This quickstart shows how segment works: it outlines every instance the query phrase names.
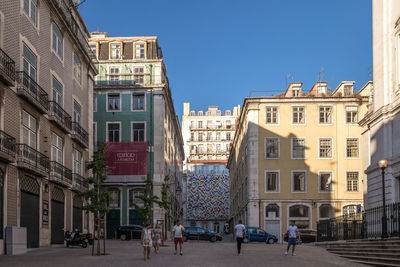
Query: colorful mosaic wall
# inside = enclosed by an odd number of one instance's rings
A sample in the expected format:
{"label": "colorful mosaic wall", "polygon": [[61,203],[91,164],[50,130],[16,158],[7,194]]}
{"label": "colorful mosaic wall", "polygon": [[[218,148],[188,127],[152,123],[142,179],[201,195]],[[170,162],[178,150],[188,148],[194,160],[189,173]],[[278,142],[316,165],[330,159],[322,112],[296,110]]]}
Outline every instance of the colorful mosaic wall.
{"label": "colorful mosaic wall", "polygon": [[187,218],[190,220],[208,220],[212,219],[227,220],[229,216],[229,175],[188,175],[187,180],[188,197],[187,212]]}

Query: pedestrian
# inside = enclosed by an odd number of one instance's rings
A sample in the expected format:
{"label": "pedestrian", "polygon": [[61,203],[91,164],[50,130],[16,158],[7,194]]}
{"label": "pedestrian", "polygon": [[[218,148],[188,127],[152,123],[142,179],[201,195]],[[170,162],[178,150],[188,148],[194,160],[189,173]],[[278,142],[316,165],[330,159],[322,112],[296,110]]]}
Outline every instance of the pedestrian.
{"label": "pedestrian", "polygon": [[292,247],[292,256],[296,256],[295,252],[295,248],[297,241],[300,237],[298,229],[296,225],[295,226],[295,221],[292,221],[288,228],[286,235],[288,236],[288,244],[286,252],[285,250],[285,255],[288,255],[288,252],[290,248],[291,245]]}
{"label": "pedestrian", "polygon": [[185,230],[183,226],[181,224],[180,220],[177,220],[176,223],[173,228],[171,237],[171,239],[173,235],[174,240],[175,250],[174,255],[177,255],[177,245],[179,242],[180,252],[181,257],[183,254],[182,250],[183,242],[183,234]]}
{"label": "pedestrian", "polygon": [[145,227],[146,228],[143,228],[141,235],[141,244],[143,245],[144,249],[144,260],[150,259],[150,255],[152,244],[153,235],[153,231],[151,230],[151,226],[150,222],[146,222]]}
{"label": "pedestrian", "polygon": [[239,220],[239,222],[234,228],[234,238],[236,238],[237,244],[237,250],[239,257],[241,254],[241,244],[242,244],[245,233],[245,227],[242,223],[242,220]]}
{"label": "pedestrian", "polygon": [[159,223],[158,222],[153,230],[154,237],[153,240],[154,251],[157,255],[159,253],[159,249],[162,239],[161,232],[161,228]]}

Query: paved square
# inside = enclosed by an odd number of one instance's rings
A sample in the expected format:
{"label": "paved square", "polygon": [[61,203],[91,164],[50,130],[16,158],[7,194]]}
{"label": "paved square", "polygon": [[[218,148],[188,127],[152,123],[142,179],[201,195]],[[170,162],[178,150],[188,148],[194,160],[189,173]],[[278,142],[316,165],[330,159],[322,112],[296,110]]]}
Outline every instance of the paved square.
{"label": "paved square", "polygon": [[27,255],[13,256],[0,256],[0,266],[5,266],[9,267],[16,266],[20,267],[25,266],[53,266],[89,266],[93,267],[106,266],[291,266],[289,267],[298,266],[304,267],[313,266],[321,266],[325,267],[332,266],[365,266],[354,263],[327,252],[322,248],[304,244],[297,247],[297,256],[284,256],[285,245],[279,244],[267,245],[263,243],[257,243],[243,244],[243,255],[239,256],[236,255],[236,244],[232,242],[218,242],[214,243],[199,241],[190,241],[184,243],[184,256],[173,255],[173,243],[167,242],[168,247],[162,247],[159,254],[152,253],[150,261],[143,262],[143,250],[138,241],[107,241],[109,255],[97,257],[98,256],[91,256],[91,247],[84,249],[78,247],[70,248],[61,247],[55,248],[31,250]]}

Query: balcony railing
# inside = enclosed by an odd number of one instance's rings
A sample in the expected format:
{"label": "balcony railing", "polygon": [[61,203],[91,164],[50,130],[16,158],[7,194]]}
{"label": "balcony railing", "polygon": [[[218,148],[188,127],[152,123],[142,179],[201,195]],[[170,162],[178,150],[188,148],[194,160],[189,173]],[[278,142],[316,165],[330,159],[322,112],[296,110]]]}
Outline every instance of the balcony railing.
{"label": "balcony railing", "polygon": [[15,80],[15,74],[16,76],[15,69],[15,63],[1,48],[0,50],[0,75],[5,75],[5,79],[4,79],[8,85],[13,85],[13,83]]}
{"label": "balcony railing", "polygon": [[61,164],[55,161],[51,161],[50,164],[50,179],[57,182],[61,182],[66,184],[68,185],[72,185],[72,171]]}
{"label": "balcony railing", "polygon": [[[95,82],[95,86],[97,87],[101,87],[114,86],[112,87],[121,86],[136,87],[152,85],[157,84],[161,84],[165,82],[166,82],[164,76],[162,75],[151,75],[146,73],[142,75],[143,79],[136,79],[132,78],[135,74],[122,74],[118,76],[114,75],[107,75],[110,77],[104,77],[98,78]],[[111,77],[117,78],[119,79],[108,79]]]}
{"label": "balcony railing", "polygon": [[0,131],[0,157],[9,162],[15,161],[16,151],[16,139],[2,131]]}
{"label": "balcony railing", "polygon": [[89,136],[87,132],[82,128],[78,122],[73,122],[72,125],[72,129],[73,133],[72,134],[72,138],[73,138],[82,144],[83,146],[88,147],[89,140]]}
{"label": "balcony railing", "polygon": [[19,71],[17,74],[17,94],[29,101],[43,113],[46,113],[49,108],[48,95],[27,73],[23,71]]}
{"label": "balcony railing", "polygon": [[46,176],[48,174],[50,167],[50,163],[49,158],[35,149],[25,144],[17,144],[17,162],[18,166],[25,169],[29,171],[31,171],[42,176]]}
{"label": "balcony railing", "polygon": [[211,141],[216,142],[224,142],[231,141],[231,139],[223,138],[218,138],[213,137],[209,138],[190,138],[189,141],[192,142],[207,142]]}
{"label": "balcony railing", "polygon": [[201,127],[194,125],[189,126],[190,130],[234,130],[234,129],[233,125],[223,125],[219,126],[215,125],[205,125]]}
{"label": "balcony railing", "polygon": [[192,150],[190,154],[195,155],[224,155],[229,154],[229,151],[225,150],[207,150],[203,149],[205,150],[200,150],[194,151]]}
{"label": "balcony railing", "polygon": [[88,189],[88,184],[85,180],[80,174],[74,173],[72,175],[75,189],[76,189],[80,191],[84,191]]}
{"label": "balcony railing", "polygon": [[54,101],[49,101],[50,107],[50,114],[49,119],[54,121],[65,130],[68,132],[72,129],[72,119],[70,115],[56,102]]}

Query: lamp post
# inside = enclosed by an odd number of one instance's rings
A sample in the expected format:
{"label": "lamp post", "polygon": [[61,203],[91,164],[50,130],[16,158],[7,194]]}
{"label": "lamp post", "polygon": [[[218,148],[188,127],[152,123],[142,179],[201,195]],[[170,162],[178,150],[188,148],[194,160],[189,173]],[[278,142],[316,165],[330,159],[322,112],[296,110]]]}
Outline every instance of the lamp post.
{"label": "lamp post", "polygon": [[383,207],[382,226],[382,233],[381,237],[383,238],[387,238],[388,237],[387,228],[387,221],[386,208],[385,189],[385,169],[387,166],[387,160],[385,159],[381,159],[379,162],[379,166],[381,170],[382,178],[382,193]]}

